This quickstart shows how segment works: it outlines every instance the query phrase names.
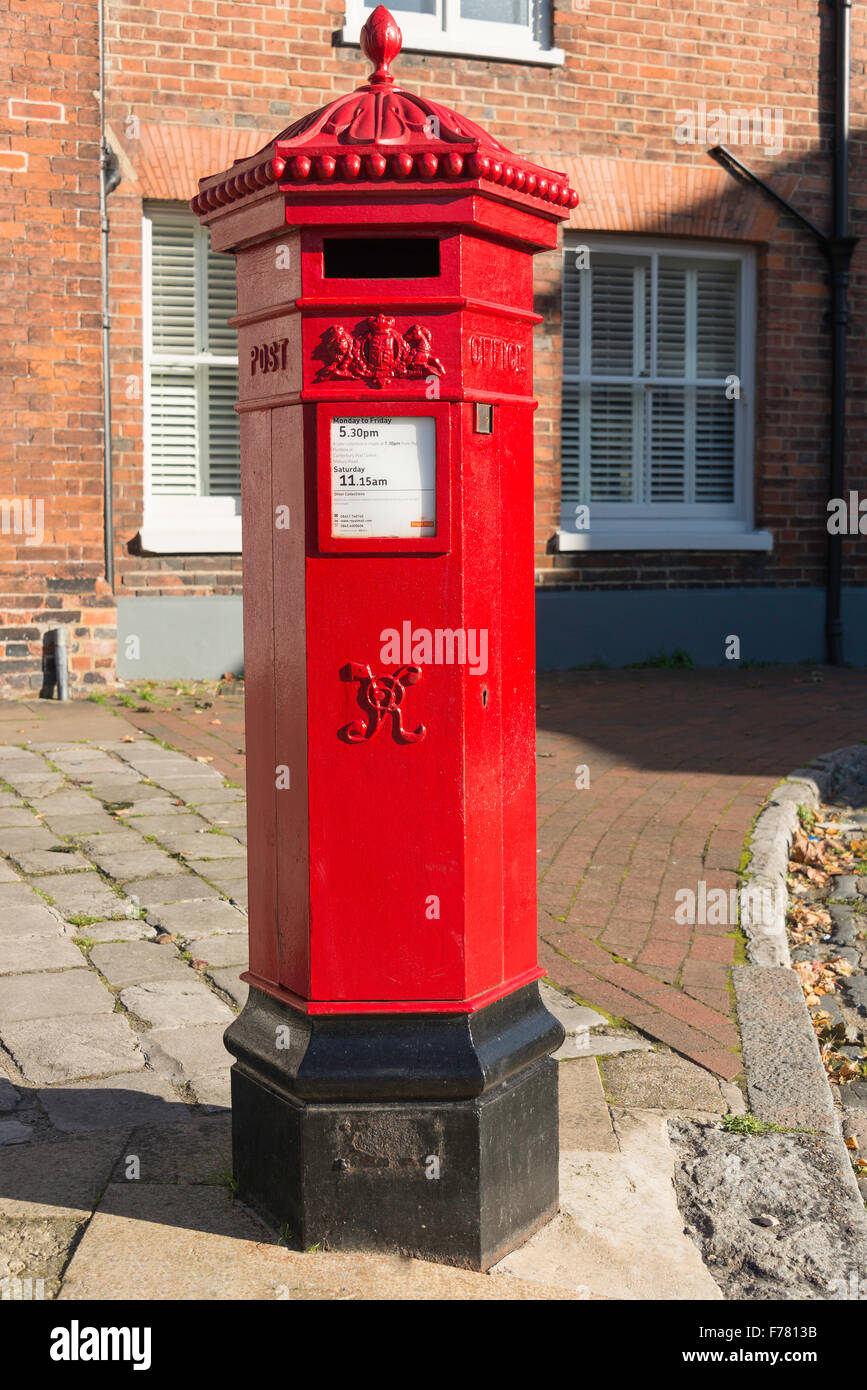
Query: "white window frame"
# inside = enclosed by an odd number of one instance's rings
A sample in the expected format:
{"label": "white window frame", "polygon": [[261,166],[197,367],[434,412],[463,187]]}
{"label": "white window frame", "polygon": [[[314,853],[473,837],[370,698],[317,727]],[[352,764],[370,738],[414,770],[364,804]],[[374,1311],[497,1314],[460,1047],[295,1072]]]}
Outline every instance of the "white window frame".
{"label": "white window frame", "polygon": [[[459,0],[435,0],[435,14],[427,15],[401,10],[399,4],[389,6],[402,32],[404,50],[459,55],[484,59],[559,66],[565,62],[565,51],[549,46],[553,0],[529,0],[530,21],[527,26],[461,18]],[[346,11],[340,36],[342,43],[359,44],[361,27],[374,10],[362,0],[346,0]]]}
{"label": "white window frame", "polygon": [[[160,554],[218,554],[241,553],[240,495],[168,495],[152,493],[151,426],[151,368],[178,366],[189,368],[197,365],[238,366],[238,356],[211,353],[179,354],[155,353],[152,348],[152,235],[151,210],[183,210],[183,205],[175,203],[150,203],[142,215],[142,320],[143,342],[142,391],[143,425],[143,517],[139,535],[143,551]],[[206,312],[207,281],[205,256],[197,256],[196,314]],[[195,230],[196,239],[208,240],[208,229],[197,223]],[[206,403],[199,398],[198,418],[207,423]]]}
{"label": "white window frame", "polygon": [[[588,236],[575,231],[564,238],[564,270],[561,293],[565,287],[565,257],[574,256],[577,247],[588,247],[591,266],[594,251],[628,255],[673,256],[681,259],[737,261],[740,267],[737,359],[730,370],[740,378],[740,396],[735,402],[735,499],[733,504],[617,503],[589,502],[589,529],[577,529],[576,499],[561,500],[561,523],[556,537],[560,552],[599,550],[648,550],[665,549],[770,551],[773,547],[772,532],[754,529],[754,436],[756,280],[755,252],[749,247],[734,247],[729,243],[685,243],[673,240]],[[592,376],[595,384],[672,386],[671,377]],[[589,342],[590,295],[582,295],[582,358]],[[586,384],[592,379],[589,372],[567,373],[564,368],[563,383]],[[696,380],[698,385],[718,385],[717,381]],[[565,335],[565,314],[560,315]]]}

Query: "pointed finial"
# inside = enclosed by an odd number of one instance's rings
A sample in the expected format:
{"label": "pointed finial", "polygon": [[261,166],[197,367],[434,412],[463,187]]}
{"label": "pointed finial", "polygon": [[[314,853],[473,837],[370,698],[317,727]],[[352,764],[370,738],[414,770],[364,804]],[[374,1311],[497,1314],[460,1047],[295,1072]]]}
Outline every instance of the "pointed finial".
{"label": "pointed finial", "polygon": [[361,31],[360,37],[361,47],[368,59],[375,64],[375,70],[368,79],[369,84],[390,84],[394,82],[394,78],[389,69],[390,64],[402,49],[402,33],[392,15],[384,5],[379,5],[368,18]]}

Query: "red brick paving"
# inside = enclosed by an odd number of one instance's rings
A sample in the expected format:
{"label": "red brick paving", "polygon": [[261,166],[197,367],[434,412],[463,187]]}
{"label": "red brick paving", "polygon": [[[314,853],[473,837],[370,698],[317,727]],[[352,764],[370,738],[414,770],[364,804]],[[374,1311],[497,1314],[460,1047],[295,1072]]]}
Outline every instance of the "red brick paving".
{"label": "red brick paving", "polygon": [[[727,982],[736,942],[729,925],[688,925],[674,920],[677,890],[736,887],[745,837],[767,794],[780,779],[818,754],[867,737],[867,676],[860,672],[803,667],[759,670],[568,672],[541,675],[538,690],[538,755],[540,960],[553,981],[589,1004],[623,1019],[719,1075],[731,1080],[742,1069]],[[204,756],[230,779],[243,783],[242,690],[230,688],[205,710],[193,712],[193,700],[181,698],[172,710],[119,711],[140,729],[195,755]],[[576,768],[588,766],[590,787],[576,790]]]}
{"label": "red brick paving", "polygon": [[[694,926],[674,920],[677,891],[736,887],[745,837],[768,792],[781,778],[816,755],[867,737],[867,677],[859,672],[777,667],[765,670],[573,672],[542,675],[538,689],[539,892],[540,958],[551,979],[584,1001],[624,1019],[721,1076],[732,1079],[741,1068],[728,984],[736,943],[731,926],[712,923]],[[576,768],[588,766],[590,786],[576,790]]]}

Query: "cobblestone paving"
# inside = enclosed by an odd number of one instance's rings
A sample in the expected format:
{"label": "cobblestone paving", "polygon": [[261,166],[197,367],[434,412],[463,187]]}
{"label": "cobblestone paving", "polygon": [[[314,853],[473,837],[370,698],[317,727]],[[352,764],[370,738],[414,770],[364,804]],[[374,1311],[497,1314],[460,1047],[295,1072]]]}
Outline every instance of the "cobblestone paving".
{"label": "cobblestone paving", "polygon": [[221,1033],[243,1000],[246,987],[238,980],[247,958],[246,884],[243,878],[225,879],[224,866],[244,861],[243,791],[227,786],[217,770],[147,739],[134,740],[118,725],[119,739],[93,744],[45,742],[0,747],[0,854],[4,855],[0,896],[0,1028],[7,1079],[0,1096],[0,1139],[13,1143],[38,1138],[47,1126],[70,1133],[152,1121],[184,1106],[228,1104],[228,1059]]}

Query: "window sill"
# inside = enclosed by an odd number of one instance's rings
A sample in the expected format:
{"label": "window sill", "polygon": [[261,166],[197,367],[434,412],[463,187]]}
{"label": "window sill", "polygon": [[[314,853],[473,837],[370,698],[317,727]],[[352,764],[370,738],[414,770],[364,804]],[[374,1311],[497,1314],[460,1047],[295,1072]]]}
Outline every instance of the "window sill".
{"label": "window sill", "polygon": [[560,529],[557,533],[557,548],[558,552],[650,550],[729,551],[749,551],[770,552],[773,548],[773,533],[765,530],[745,531],[702,529],[697,528],[693,531],[625,528],[621,531],[605,530],[570,532]]}
{"label": "window sill", "polygon": [[[483,61],[498,61],[554,67],[565,64],[565,51],[556,48],[543,49],[534,44],[523,45],[518,41],[511,43],[498,43],[494,40],[487,42],[483,52],[479,45],[455,35],[439,34],[436,39],[426,40],[415,37],[403,26],[404,40],[401,51],[425,54],[468,57]],[[359,45],[361,24],[344,25],[339,32],[338,41],[342,46]]]}
{"label": "window sill", "polygon": [[237,500],[232,497],[179,497],[150,498],[146,501],[144,518],[139,534],[142,551],[156,554],[241,554],[241,517],[237,512]]}

